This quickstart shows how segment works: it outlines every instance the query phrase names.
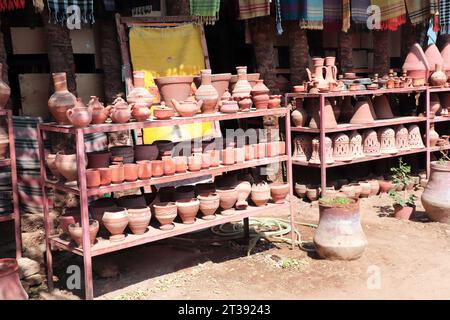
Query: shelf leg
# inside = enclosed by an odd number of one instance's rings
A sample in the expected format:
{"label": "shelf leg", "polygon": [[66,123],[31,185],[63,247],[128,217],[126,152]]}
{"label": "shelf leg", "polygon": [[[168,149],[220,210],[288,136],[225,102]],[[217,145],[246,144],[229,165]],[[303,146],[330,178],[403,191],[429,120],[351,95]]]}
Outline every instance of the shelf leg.
{"label": "shelf leg", "polygon": [[[296,236],[295,229],[296,231],[295,219],[294,196],[293,192],[294,186],[292,159],[291,132],[291,123],[290,112],[286,115],[285,124],[285,137],[286,153],[288,157],[286,164],[286,169],[287,181],[290,186],[289,191],[289,198],[288,200],[290,204],[290,213],[291,235],[291,249],[295,249]],[[287,100],[284,101],[287,107]]]}
{"label": "shelf leg", "polygon": [[427,88],[426,93],[426,144],[426,175],[428,180],[430,176],[431,164],[431,160],[430,139],[430,119],[429,115],[430,109],[430,93],[429,88]]}
{"label": "shelf leg", "polygon": [[243,219],[244,229],[244,238],[247,239],[248,242],[250,238],[250,231],[249,222],[249,218],[247,217]]}
{"label": "shelf leg", "polygon": [[320,117],[319,115],[320,121],[320,158],[321,166],[320,164],[321,180],[321,192],[325,192],[323,191],[326,190],[326,165],[325,144],[325,137],[326,139],[324,124],[325,126],[324,116],[323,118],[324,112],[325,98],[322,94],[320,97]]}

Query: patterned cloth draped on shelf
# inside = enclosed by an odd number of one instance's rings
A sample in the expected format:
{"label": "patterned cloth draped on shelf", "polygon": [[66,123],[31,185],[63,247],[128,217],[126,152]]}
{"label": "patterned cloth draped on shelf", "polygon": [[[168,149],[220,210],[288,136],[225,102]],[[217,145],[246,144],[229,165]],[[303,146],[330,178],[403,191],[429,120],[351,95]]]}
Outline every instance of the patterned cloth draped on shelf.
{"label": "patterned cloth draped on shelf", "polygon": [[337,31],[342,28],[343,18],[343,9],[342,5],[343,5],[342,1],[328,0],[323,0],[323,17],[324,15],[323,23],[323,27],[325,31]]}
{"label": "patterned cloth draped on shelf", "polygon": [[381,16],[380,27],[381,30],[390,30],[394,31],[398,29],[398,27],[405,23],[406,23],[406,8],[404,0],[371,0],[371,4],[379,7],[381,11],[380,12]]}
{"label": "patterned cloth draped on shelf", "polygon": [[57,22],[61,22],[61,23],[65,22],[68,17],[67,8],[70,6],[75,5],[79,7],[81,16],[81,22],[93,24],[95,22],[93,4],[93,0],[47,0],[48,7],[50,15]]}
{"label": "patterned cloth draped on shelf", "polygon": [[218,20],[219,11],[220,7],[220,0],[189,0],[190,10],[190,15],[194,17],[194,18],[197,23],[214,24],[216,20]]}
{"label": "patterned cloth draped on shelf", "polygon": [[428,22],[431,17],[436,13],[438,5],[437,4],[437,0],[423,0],[419,1],[415,0],[405,0],[406,8],[407,8],[408,16],[412,24],[415,25],[425,22]]}
{"label": "patterned cloth draped on shelf", "polygon": [[239,0],[239,19],[243,20],[244,19],[249,19],[257,17],[266,16],[270,15],[270,5],[269,0]]}

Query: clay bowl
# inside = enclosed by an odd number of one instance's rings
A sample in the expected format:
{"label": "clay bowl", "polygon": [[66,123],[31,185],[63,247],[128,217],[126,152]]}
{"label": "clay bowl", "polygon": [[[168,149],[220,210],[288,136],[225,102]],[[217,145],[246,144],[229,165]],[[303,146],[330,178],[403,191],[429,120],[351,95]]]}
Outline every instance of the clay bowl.
{"label": "clay bowl", "polygon": [[129,221],[128,225],[133,234],[140,235],[145,233],[150,222],[151,218],[151,212],[150,208],[146,206],[141,206],[143,207],[138,207],[130,208],[126,211],[128,211],[128,215]]}
{"label": "clay bowl", "polygon": [[147,205],[146,202],[145,197],[142,195],[126,195],[128,196],[123,196],[117,199],[116,200],[118,206],[126,208],[144,207]]}
{"label": "clay bowl", "polygon": [[156,219],[159,221],[161,230],[170,230],[174,228],[175,227],[173,223],[173,222],[177,215],[177,207],[176,203],[172,202],[161,202],[163,203],[153,205]]}
{"label": "clay bowl", "polygon": [[175,189],[174,196],[174,200],[175,202],[182,201],[188,201],[194,198],[195,198],[195,187],[193,186],[188,185],[186,186],[180,186]]}
{"label": "clay bowl", "polygon": [[158,120],[166,120],[171,119],[174,115],[174,109],[170,108],[172,107],[156,106],[158,107],[154,107],[153,112],[154,117]]}
{"label": "clay bowl", "polygon": [[118,156],[123,157],[123,163],[125,164],[134,162],[134,150],[133,146],[115,146],[110,148],[111,155],[114,156]]}
{"label": "clay bowl", "polygon": [[[78,246],[82,247],[82,228],[79,223],[74,223],[76,224],[70,224],[68,227],[68,231],[70,236]],[[99,228],[99,222],[95,220],[89,220],[89,233],[91,247],[95,242],[96,238]]]}
{"label": "clay bowl", "polygon": [[195,222],[196,216],[199,210],[200,205],[200,201],[197,199],[193,198],[193,199],[182,200],[176,202],[178,213],[178,214],[183,222],[183,224],[191,224]]}
{"label": "clay bowl", "polygon": [[88,163],[87,168],[105,168],[109,166],[110,164],[111,152],[107,150],[103,150],[105,151],[98,151],[87,153],[87,161]]}
{"label": "clay bowl", "polygon": [[155,160],[158,158],[159,152],[158,148],[156,145],[152,144],[146,144],[144,145],[138,145],[134,146],[134,159],[137,163],[137,161],[148,160]]}
{"label": "clay bowl", "polygon": [[184,101],[188,98],[191,91],[191,85],[193,81],[193,76],[167,76],[165,77],[159,77],[154,79],[155,83],[156,84],[161,95],[161,99],[164,101],[167,106],[173,107],[172,103],[172,99],[176,99],[178,101]]}
{"label": "clay bowl", "polygon": [[297,194],[299,198],[304,198],[306,196],[307,186],[304,184],[295,183],[295,188],[296,194]]}
{"label": "clay bowl", "polygon": [[64,214],[59,216],[58,220],[60,228],[61,228],[64,233],[69,234],[69,232],[68,228],[70,224],[74,224],[82,222],[81,221],[80,210],[79,206],[74,208],[66,208]]}
{"label": "clay bowl", "polygon": [[270,189],[269,185],[265,184],[255,185],[255,183],[252,187],[251,194],[251,199],[256,206],[261,207],[266,205],[270,198]]}
{"label": "clay bowl", "polygon": [[158,190],[159,198],[160,202],[173,202],[175,201],[174,196],[176,188],[172,186],[164,186],[166,187],[162,187]]}
{"label": "clay bowl", "polygon": [[290,185],[287,183],[273,183],[271,184],[270,185],[270,189],[272,200],[276,203],[284,203],[290,189]]}
{"label": "clay bowl", "polygon": [[75,181],[76,181],[78,177],[76,157],[76,154],[65,154],[58,152],[55,159],[55,164],[58,171],[68,182]]}
{"label": "clay bowl", "polygon": [[172,156],[173,151],[174,147],[174,143],[172,141],[168,140],[156,140],[158,141],[154,141],[152,145],[155,145],[158,149],[159,153],[158,154],[158,160],[161,160],[163,156]]}
{"label": "clay bowl", "polygon": [[219,207],[220,203],[220,198],[219,194],[215,193],[211,193],[207,195],[201,195],[197,196],[197,198],[200,202],[200,204],[199,208],[203,215],[202,219],[207,220],[211,220],[215,219],[215,213]]}

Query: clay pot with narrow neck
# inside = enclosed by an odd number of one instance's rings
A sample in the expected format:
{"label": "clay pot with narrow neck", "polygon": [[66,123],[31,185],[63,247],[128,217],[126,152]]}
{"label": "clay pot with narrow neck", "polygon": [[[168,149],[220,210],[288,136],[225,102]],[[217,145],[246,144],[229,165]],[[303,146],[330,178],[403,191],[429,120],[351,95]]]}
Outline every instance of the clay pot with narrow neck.
{"label": "clay pot with narrow neck", "polygon": [[117,97],[114,102],[112,106],[110,106],[110,116],[113,123],[125,123],[129,121],[131,117],[131,108],[121,97]]}
{"label": "clay pot with narrow neck", "polygon": [[325,57],[326,76],[325,79],[328,83],[328,84],[333,83],[337,83],[337,72],[338,74],[337,68],[335,65],[335,63],[336,57],[332,56]]}
{"label": "clay pot with narrow neck", "polygon": [[4,108],[6,105],[10,96],[11,90],[7,83],[3,81],[2,77],[3,73],[3,66],[4,65],[0,64],[0,109]]}
{"label": "clay pot with narrow neck", "polygon": [[90,108],[92,112],[92,119],[91,124],[103,124],[107,119],[109,115],[110,111],[110,109],[104,107],[103,103],[100,102],[98,97],[94,96],[89,97],[91,98],[88,103],[88,108]]}
{"label": "clay pot with narrow neck", "polygon": [[236,66],[238,79],[232,90],[232,96],[233,98],[250,96],[252,88],[250,84],[247,79],[247,67],[245,66],[238,66],[237,68]]}
{"label": "clay pot with narrow neck", "polygon": [[103,224],[108,231],[109,231],[111,235],[109,239],[112,241],[121,241],[125,239],[125,235],[123,233],[129,222],[128,211],[124,208],[118,208],[105,211],[102,218]]}
{"label": "clay pot with narrow neck", "polygon": [[219,99],[219,95],[217,91],[211,83],[211,69],[201,70],[201,78],[202,83],[195,93],[195,96],[198,101],[201,100],[203,101],[202,108],[202,113],[212,113],[217,111],[218,103]]}
{"label": "clay pot with narrow neck", "polygon": [[445,85],[447,81],[447,76],[443,70],[443,68],[441,64],[436,64],[435,66],[435,70],[431,75],[429,81],[430,79],[430,84],[433,86],[441,87]]}
{"label": "clay pot with narrow neck", "polygon": [[251,192],[251,198],[254,204],[259,207],[264,206],[266,205],[270,198],[270,186],[266,183],[262,182],[264,183],[253,184]]}
{"label": "clay pot with narrow neck", "polygon": [[[324,110],[324,114],[322,115],[324,122],[324,128],[327,129],[336,128],[337,126],[337,121],[336,121],[332,106],[329,100],[325,98]],[[316,129],[320,127],[320,109],[319,104],[314,104],[313,107],[311,118],[309,125],[310,128],[314,128]]]}
{"label": "clay pot with narrow neck", "polygon": [[177,215],[177,206],[175,202],[164,202],[162,203],[153,205],[156,219],[159,221],[161,230],[170,230],[174,228],[175,227],[173,223],[173,222]]}
{"label": "clay pot with narrow neck", "polygon": [[207,194],[201,194],[196,197],[200,201],[199,208],[203,215],[202,219],[207,220],[211,220],[215,219],[215,213],[219,207],[220,203],[220,197],[218,193],[211,193]]}
{"label": "clay pot with narrow neck", "polygon": [[140,235],[144,234],[146,232],[151,219],[151,212],[150,208],[146,206],[140,207],[127,208],[128,214],[128,218],[129,220],[128,225],[133,234]]}
{"label": "clay pot with narrow neck", "polygon": [[430,220],[450,224],[450,188],[447,187],[450,185],[450,161],[444,161],[443,163],[437,162],[431,162],[431,172],[428,183],[426,184],[425,189],[421,197],[422,204]]}
{"label": "clay pot with narrow neck", "polygon": [[69,92],[67,86],[66,73],[62,72],[63,73],[54,73],[52,74],[55,91],[49,99],[48,102],[48,107],[50,112],[55,119],[58,124],[71,124],[69,119],[67,117],[67,111],[75,106],[76,98],[73,94]]}
{"label": "clay pot with narrow neck", "polygon": [[58,171],[68,182],[75,181],[76,181],[78,177],[77,168],[77,160],[76,154],[66,154],[59,152],[56,154],[55,164]]}
{"label": "clay pot with narrow neck", "polygon": [[269,96],[269,91],[270,91],[264,83],[264,80],[261,79],[256,81],[256,85],[252,88],[251,92],[252,100],[254,104],[256,109],[267,109],[270,97]]}
{"label": "clay pot with narrow neck", "polygon": [[324,70],[327,71],[327,69],[324,65],[324,59],[322,58],[313,58],[312,61],[313,61],[314,69],[314,75],[307,67],[306,70],[308,75],[309,81],[312,81],[314,77],[314,79],[317,83],[317,88],[328,88],[329,86],[329,82],[324,79],[323,74]]}
{"label": "clay pot with narrow neck", "polygon": [[[145,71],[133,71],[133,89],[129,93],[127,97],[128,104],[135,104],[139,101],[148,108],[150,108],[154,100],[153,95],[146,89],[145,84]],[[140,121],[142,120],[137,120]]]}
{"label": "clay pot with narrow neck", "polygon": [[236,209],[245,209],[249,206],[247,200],[251,192],[251,186],[250,182],[246,181],[240,181],[236,186],[237,198],[236,205]]}
{"label": "clay pot with narrow neck", "polygon": [[280,203],[284,203],[288,194],[289,194],[290,189],[290,185],[287,183],[274,183],[270,184],[270,191],[273,202],[278,204]]}
{"label": "clay pot with narrow neck", "polygon": [[[79,247],[82,247],[82,235],[83,233],[81,225],[78,223],[74,223],[76,224],[70,224],[68,227],[68,231],[70,236]],[[90,245],[92,246],[95,242],[97,234],[99,230],[99,222],[96,220],[89,220],[89,231]]]}
{"label": "clay pot with narrow neck", "polygon": [[178,201],[176,202],[178,213],[184,225],[185,224],[191,224],[195,222],[196,216],[199,210],[200,205],[200,201],[199,200],[194,198],[195,199],[190,199]]}
{"label": "clay pot with narrow neck", "polygon": [[402,67],[402,70],[405,70],[407,72],[407,76],[413,79],[420,79],[427,80],[429,75],[430,66],[424,53],[421,47],[418,43],[415,43],[410,49],[408,54]]}
{"label": "clay pot with narrow neck", "polygon": [[178,101],[185,101],[189,97],[191,90],[191,85],[193,81],[193,76],[169,76],[156,78],[154,80],[158,88],[162,100],[168,106],[173,108],[172,99],[176,99]]}
{"label": "clay pot with narrow neck", "polygon": [[291,113],[291,117],[295,127],[304,127],[308,119],[308,115],[307,111],[303,108],[303,103],[299,98],[296,102],[296,109]]}
{"label": "clay pot with narrow neck", "polygon": [[430,123],[430,129],[429,133],[430,145],[431,147],[435,147],[440,137],[439,135],[435,130],[435,126],[433,122],[431,125]]}

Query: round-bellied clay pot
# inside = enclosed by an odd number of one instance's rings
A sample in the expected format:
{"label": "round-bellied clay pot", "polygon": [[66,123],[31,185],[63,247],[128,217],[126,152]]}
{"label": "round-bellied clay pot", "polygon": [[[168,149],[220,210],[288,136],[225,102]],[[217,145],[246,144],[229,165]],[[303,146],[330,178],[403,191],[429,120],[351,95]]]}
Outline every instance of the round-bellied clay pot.
{"label": "round-bellied clay pot", "polygon": [[97,169],[87,169],[86,172],[86,184],[88,188],[96,188],[100,186],[101,182],[101,178],[100,171]]}
{"label": "round-bellied clay pot", "polygon": [[178,214],[183,222],[183,224],[191,224],[195,222],[196,216],[199,210],[200,205],[200,201],[197,199],[193,198],[193,199],[178,201],[176,203],[178,211]]}
{"label": "round-bellied clay pot", "polygon": [[105,168],[109,166],[110,164],[111,152],[107,150],[103,150],[105,151],[96,151],[88,153],[87,154],[87,159],[88,161],[87,168]]}
{"label": "round-bellied clay pot", "polygon": [[195,93],[195,96],[198,101],[203,100],[202,109],[202,113],[212,113],[217,111],[218,103],[219,99],[219,95],[217,91],[211,83],[211,70],[209,69],[200,70],[201,74],[201,84]]}
{"label": "round-bellied clay pot", "polygon": [[150,222],[151,218],[151,212],[150,208],[146,206],[141,206],[143,207],[137,207],[129,208],[127,209],[128,213],[128,216],[129,220],[128,225],[131,230],[133,234],[140,235],[145,233]]}
{"label": "round-bellied clay pot", "polygon": [[132,182],[132,181],[136,181],[138,178],[139,167],[138,164],[131,163],[129,164],[125,164],[123,165],[124,171],[124,175],[125,181]]}
{"label": "round-bellied clay pot", "polygon": [[218,188],[216,191],[220,198],[220,206],[223,210],[227,210],[233,208],[237,200],[238,193],[237,192],[236,188],[232,187],[228,188]]}
{"label": "round-bellied clay pot", "polygon": [[235,163],[235,148],[229,147],[228,147],[222,150],[222,164],[225,165],[234,165]]}
{"label": "round-bellied clay pot", "polygon": [[289,192],[290,185],[287,183],[273,183],[271,184],[270,185],[270,191],[272,199],[275,203],[284,203]]}
{"label": "round-bellied clay pot", "polygon": [[[48,154],[46,158],[46,162],[49,169],[54,177],[57,178],[57,179],[61,177],[61,175],[57,169],[55,161],[56,161],[56,154]],[[0,152],[0,159],[4,158],[2,156],[2,151],[1,151]],[[10,143],[7,140],[5,145],[7,145]],[[3,143],[0,140],[0,150],[1,150],[1,143]]]}
{"label": "round-bellied clay pot", "polygon": [[164,175],[169,175],[167,176],[174,175],[176,171],[175,163],[174,159],[170,156],[163,156],[162,159],[164,171]]}
{"label": "round-bellied clay pot", "polygon": [[403,206],[398,204],[394,204],[394,217],[401,220],[410,220],[411,215],[415,212],[415,206],[407,206],[403,207]]}
{"label": "round-bellied clay pot", "polygon": [[188,185],[184,186],[180,186],[175,189],[174,196],[174,201],[188,201],[194,198],[195,198],[195,190],[194,186]]}
{"label": "round-bellied clay pot", "polygon": [[154,117],[158,120],[167,120],[172,118],[175,114],[174,108],[165,106],[164,101],[163,103],[162,101],[161,106],[157,106],[153,108],[153,113]]}
{"label": "round-bellied clay pot", "polygon": [[195,185],[195,194],[198,195],[196,196],[201,195],[205,196],[213,193],[216,193],[216,187],[214,183],[199,183]]}
{"label": "round-bellied clay pot", "polygon": [[248,206],[247,198],[248,198],[251,192],[251,183],[247,181],[240,181],[236,186],[237,198],[236,205],[236,209],[246,209]]}
{"label": "round-bellied clay pot", "polygon": [[161,160],[163,156],[172,156],[172,153],[174,148],[174,144],[172,141],[168,140],[158,140],[153,142],[153,143],[158,149],[159,153],[158,156],[158,160]]}
{"label": "round-bellied clay pot", "polygon": [[252,106],[252,100],[250,96],[244,96],[242,97],[237,97],[233,98],[238,102],[239,110],[239,111],[244,112],[248,112]]}
{"label": "round-bellied clay pot", "polygon": [[92,110],[92,119],[91,124],[104,124],[108,117],[109,117],[110,109],[104,107],[103,103],[100,102],[98,97],[96,96],[92,96],[89,98],[91,98],[88,103],[88,107]]}
{"label": "round-bellied clay pot", "polygon": [[211,193],[207,195],[198,195],[197,198],[200,202],[199,208],[203,215],[202,219],[207,220],[211,220],[215,219],[215,213],[219,207],[220,203],[220,197],[218,193]]}
{"label": "round-bellied clay pot", "polygon": [[295,189],[296,193],[299,198],[304,198],[306,195],[307,190],[307,186],[305,184],[295,183]]}
{"label": "round-bellied clay pot", "polygon": [[303,107],[303,103],[301,102],[296,102],[297,105],[295,110],[291,112],[291,116],[293,123],[295,127],[303,127],[306,125],[308,118],[308,114],[304,108]]}
{"label": "round-bellied clay pot", "polygon": [[[92,202],[89,206],[89,211],[92,215],[93,219],[99,221],[99,224],[102,225],[102,219],[104,212],[109,210],[116,209],[117,205],[116,204],[112,198],[101,198]],[[80,221],[76,221],[74,222],[78,222]]]}
{"label": "round-bellied clay pot", "polygon": [[209,154],[210,158],[210,167],[218,167],[220,164],[220,150],[207,150],[206,153]]}
{"label": "round-bellied clay pot", "polygon": [[272,109],[279,108],[281,105],[281,95],[270,95],[270,97],[268,103],[268,109]]}
{"label": "round-bellied clay pot", "polygon": [[91,109],[87,108],[81,100],[81,98],[77,98],[77,100],[73,108],[68,109],[66,113],[67,117],[72,125],[76,128],[82,128],[86,127],[91,123],[92,119],[92,113]]}
{"label": "round-bellied clay pot", "polygon": [[123,165],[121,164],[117,165],[112,165],[108,167],[111,169],[111,182],[114,184],[119,184],[123,182],[125,178],[124,169]]}
{"label": "round-bellied clay pot", "polygon": [[318,187],[312,186],[308,186],[306,192],[306,196],[311,202],[314,201],[318,200],[318,199],[320,195],[320,190]]}
{"label": "round-bellied clay pot", "polygon": [[58,218],[59,225],[62,230],[65,234],[69,234],[69,230],[68,228],[70,224],[80,223],[81,221],[80,211],[80,207],[73,207],[71,208],[67,208],[64,210],[64,214],[60,215]]}
{"label": "round-bellied clay pot", "polygon": [[68,182],[75,181],[76,181],[78,177],[77,168],[76,154],[64,154],[60,152],[58,152],[56,156],[55,163],[56,167],[58,171]]}
{"label": "round-bellied clay pot", "polygon": [[450,187],[449,189],[450,181],[450,162],[448,161],[441,163],[435,161],[431,163],[431,171],[429,179],[421,198],[422,204],[429,218],[433,221],[450,224]]}
{"label": "round-bellied clay pot", "polygon": [[[232,90],[232,96],[233,98],[238,97],[250,96],[250,95],[252,88],[250,84],[247,79],[247,67],[245,66],[238,66],[237,68],[236,66],[237,72],[237,81],[233,87]],[[233,81],[233,76],[232,79]]]}
{"label": "round-bellied clay pot", "polygon": [[142,195],[126,195],[116,199],[118,206],[125,208],[142,207],[147,205],[146,201],[144,196]]}
{"label": "round-bellied clay pot", "polygon": [[146,160],[155,160],[158,158],[159,152],[158,148],[156,145],[152,144],[145,144],[143,145],[135,145],[134,148],[134,159],[137,163],[137,161]]}
{"label": "round-bellied clay pot", "polygon": [[155,177],[160,177],[164,175],[164,170],[163,161],[161,160],[153,160],[152,162],[151,160],[152,172],[152,176]]}
{"label": "round-bellied clay pot", "polygon": [[50,112],[55,119],[58,124],[71,124],[67,116],[67,111],[75,106],[76,98],[73,94],[68,91],[65,71],[60,73],[52,73],[53,82],[55,91],[49,99],[48,102],[48,107]]}
{"label": "round-bellied clay pot", "polygon": [[126,123],[130,120],[131,116],[131,108],[123,98],[119,97],[114,100],[113,105],[107,107],[110,109],[110,116],[113,123]]}
{"label": "round-bellied clay pot", "polygon": [[[0,64],[0,109],[4,108],[6,105],[8,101],[10,96],[11,90],[7,83],[3,80],[3,64]],[[231,74],[230,77],[231,79]]]}
{"label": "round-bellied clay pot", "polygon": [[253,104],[254,104],[256,109],[267,109],[268,107],[269,99],[269,91],[270,91],[264,83],[264,81],[265,80],[259,79],[253,87],[251,91],[252,98]]}
{"label": "round-bellied clay pot", "polygon": [[187,157],[183,156],[177,156],[172,159],[174,159],[175,167],[175,172],[178,173],[184,173],[188,170],[187,160],[188,162]]}
{"label": "round-bellied clay pot", "polygon": [[123,146],[115,146],[110,148],[111,155],[114,156],[119,156],[123,157],[123,163],[125,164],[134,162],[134,151],[133,146],[129,146],[125,145]]}
{"label": "round-bellied clay pot", "polygon": [[162,99],[167,106],[173,107],[172,99],[176,99],[178,101],[185,101],[189,97],[191,90],[191,84],[193,81],[193,76],[168,76],[166,77],[159,77],[154,79],[157,86]]}
{"label": "round-bellied clay pot", "polygon": [[[27,300],[28,296],[22,285],[20,281],[19,274],[19,266],[17,260],[12,258],[2,258],[0,261],[0,300],[4,301],[9,300]],[[4,99],[4,97],[1,98]]]}
{"label": "round-bellied clay pot", "polygon": [[175,202],[161,202],[163,203],[153,205],[156,219],[159,221],[161,230],[170,230],[174,228],[175,226],[173,222],[177,215],[177,206]]}
{"label": "round-bellied clay pot", "polygon": [[431,75],[429,81],[430,79],[430,84],[433,86],[441,87],[445,85],[447,81],[447,76],[443,70],[443,66],[440,64],[436,64],[435,66],[435,70]]}
{"label": "round-bellied clay pot", "polygon": [[136,161],[136,162],[138,166],[138,178],[142,180],[150,179],[152,176],[152,161],[148,160],[143,160],[139,161]]}
{"label": "round-bellied clay pot", "polygon": [[128,224],[129,220],[127,209],[118,207],[118,208],[105,211],[103,215],[102,220],[104,227],[109,231],[111,235],[109,239],[112,241],[121,241],[125,239],[125,235],[123,233]]}
{"label": "round-bellied clay pot", "polygon": [[[127,96],[127,100],[129,104],[134,104],[140,101],[144,103],[148,109],[152,105],[154,98],[152,94],[146,89],[145,84],[145,71],[139,70],[141,71],[133,71],[133,88]],[[142,120],[137,120],[140,121]]]}
{"label": "round-bellied clay pot", "polygon": [[202,154],[193,154],[192,156],[188,157],[188,170],[192,172],[199,171],[201,170],[203,161]]}
{"label": "round-bellied clay pot", "polygon": [[[78,246],[82,247],[82,228],[79,223],[74,223],[76,224],[70,224],[68,227],[68,231],[70,236]],[[95,242],[97,234],[99,230],[99,222],[96,220],[89,220],[89,231],[90,245],[92,246]]]}
{"label": "round-bellied clay pot", "polygon": [[319,224],[313,239],[317,254],[323,259],[336,260],[351,260],[358,259],[363,253],[367,245],[367,241],[360,222],[359,203],[356,199],[349,199],[350,204],[337,204],[327,205],[319,202],[319,214],[320,212]]}
{"label": "round-bellied clay pot", "polygon": [[266,205],[270,198],[270,187],[267,183],[263,182],[264,183],[253,184],[251,192],[251,198],[254,204],[259,207],[264,206]]}

